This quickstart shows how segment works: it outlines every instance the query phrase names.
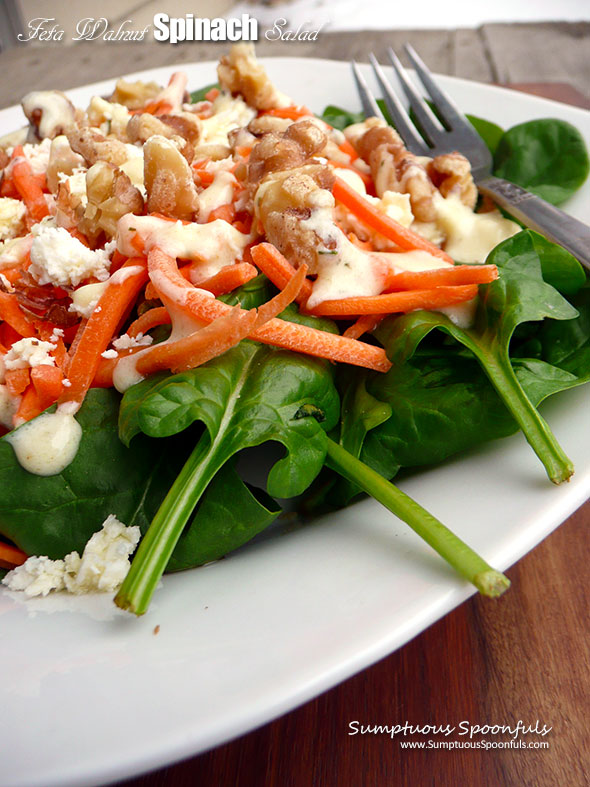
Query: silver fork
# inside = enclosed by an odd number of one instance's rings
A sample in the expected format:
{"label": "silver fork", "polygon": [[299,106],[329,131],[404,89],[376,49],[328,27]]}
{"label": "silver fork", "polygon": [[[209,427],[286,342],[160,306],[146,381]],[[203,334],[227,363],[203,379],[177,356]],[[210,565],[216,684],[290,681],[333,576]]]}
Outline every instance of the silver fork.
{"label": "silver fork", "polygon": [[[375,56],[371,52],[370,60],[383,93],[383,99],[396,128],[408,150],[417,155],[434,157],[440,154],[459,151],[470,160],[474,180],[480,192],[492,198],[495,202],[528,227],[542,233],[571,252],[586,268],[590,269],[590,227],[521,187],[492,175],[492,156],[487,146],[452,100],[439,86],[426,66],[412,47],[406,43],[405,50],[437,113],[437,117],[415,87],[394,51],[389,47],[388,55],[416,119],[415,125],[387,79]],[[357,64],[353,61],[353,72],[365,116],[383,116]]]}

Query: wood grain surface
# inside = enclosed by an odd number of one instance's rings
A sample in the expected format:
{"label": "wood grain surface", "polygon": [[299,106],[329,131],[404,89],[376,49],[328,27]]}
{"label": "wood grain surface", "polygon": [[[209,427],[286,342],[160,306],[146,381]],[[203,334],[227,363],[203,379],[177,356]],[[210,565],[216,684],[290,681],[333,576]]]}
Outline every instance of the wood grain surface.
{"label": "wood grain surface", "polygon": [[[554,533],[507,572],[513,586],[499,601],[473,597],[392,655],[289,714],[237,740],[175,766],[124,783],[125,787],[380,787],[580,787],[590,784],[590,746],[588,733],[590,718],[590,577],[590,500]],[[428,749],[402,749],[399,741],[469,741],[469,736],[458,736],[460,723],[515,726],[520,719],[526,725],[553,728],[545,737],[536,734],[522,735],[519,740],[549,743],[545,749],[490,748]],[[387,733],[350,735],[352,720],[364,725],[448,725],[458,727],[450,736],[399,735],[392,739]],[[512,87],[589,108],[590,100],[569,85],[527,83]],[[474,742],[509,742],[510,734],[474,735]]]}

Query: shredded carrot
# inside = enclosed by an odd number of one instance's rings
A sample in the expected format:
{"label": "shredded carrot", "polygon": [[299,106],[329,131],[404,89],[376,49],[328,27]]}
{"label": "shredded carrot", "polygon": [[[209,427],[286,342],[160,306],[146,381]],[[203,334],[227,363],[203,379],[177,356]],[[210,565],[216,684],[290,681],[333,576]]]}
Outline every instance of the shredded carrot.
{"label": "shredded carrot", "polygon": [[293,301],[299,291],[304,280],[307,268],[303,265],[283,290],[270,301],[259,308],[245,311],[238,307],[234,307],[214,320],[206,326],[179,340],[169,343],[161,343],[145,351],[136,361],[136,370],[144,376],[163,369],[169,369],[175,373],[197,367],[222,354],[281,312]]}
{"label": "shredded carrot", "polygon": [[[98,306],[88,320],[80,336],[68,366],[67,375],[71,384],[60,397],[60,401],[70,401],[81,403],[96,373],[102,352],[106,350],[122,319],[144,285],[148,276],[144,258],[130,258],[115,276],[115,280],[111,280],[99,301]],[[137,271],[133,270],[117,279],[120,273],[137,266]]]}
{"label": "shredded carrot", "polygon": [[338,146],[340,151],[344,153],[350,157],[351,163],[359,157],[357,152],[351,143],[347,140],[346,140]]}
{"label": "shredded carrot", "polygon": [[17,396],[23,393],[30,383],[30,368],[28,367],[18,369],[14,369],[6,370],[5,375],[5,384],[8,391],[12,396]]}
{"label": "shredded carrot", "polygon": [[175,342],[159,344],[148,350],[137,360],[136,369],[141,375],[147,375],[163,369],[169,369],[174,372],[184,371],[196,367],[221,354],[239,342],[251,332],[256,321],[256,310],[244,311],[236,307],[225,314],[217,318],[204,327]]}
{"label": "shredded carrot", "polygon": [[469,300],[475,297],[478,292],[477,284],[458,286],[443,286],[430,289],[403,291],[371,296],[361,296],[324,301],[308,311],[313,314],[324,316],[347,317],[354,315],[404,313],[420,309],[438,309]]}
{"label": "shredded carrot", "polygon": [[336,176],[333,188],[334,198],[342,203],[355,215],[368,226],[373,228],[405,250],[423,250],[452,264],[452,258],[445,252],[424,238],[398,223],[376,208],[344,181]]}
{"label": "shredded carrot", "polygon": [[260,113],[262,115],[268,115],[280,118],[296,120],[312,115],[311,111],[306,107],[302,106],[292,106],[287,106],[289,107],[276,108],[265,110]]}
{"label": "shredded carrot", "polygon": [[358,339],[364,334],[373,331],[377,326],[387,315],[383,314],[371,314],[361,316],[350,326],[344,331],[343,335],[353,339]]}
{"label": "shredded carrot", "polygon": [[249,157],[249,156],[252,151],[252,146],[239,146],[235,148],[236,155],[241,158],[245,158]]}
{"label": "shredded carrot", "polygon": [[489,283],[498,278],[498,271],[496,265],[457,265],[453,267],[446,267],[417,272],[411,271],[391,274],[387,279],[386,286],[386,292],[403,290],[426,289],[442,286],[446,286]]}
{"label": "shredded carrot", "polygon": [[18,333],[20,337],[33,337],[35,334],[34,326],[29,322],[19,305],[15,295],[0,291],[0,318],[10,326]]}
{"label": "shredded carrot", "polygon": [[258,272],[254,266],[245,262],[243,263],[235,263],[225,266],[216,274],[204,280],[192,282],[198,287],[212,293],[217,296],[231,292],[238,287],[242,286],[257,276]]}
{"label": "shredded carrot", "polygon": [[127,334],[132,337],[135,337],[139,334],[145,334],[150,330],[162,324],[169,324],[171,320],[168,312],[165,307],[156,307],[145,312],[132,323],[127,330]]}
{"label": "shredded carrot", "polygon": [[64,389],[63,382],[64,376],[62,370],[58,367],[44,364],[32,368],[30,377],[33,385],[39,398],[39,403],[42,410],[44,410],[56,401],[59,397]]}
{"label": "shredded carrot", "polygon": [[[294,351],[331,360],[386,372],[391,366],[383,349],[310,327],[273,318],[249,335],[253,339]],[[209,323],[229,311],[231,307],[202,293],[199,289],[193,287],[179,273],[176,260],[157,247],[153,247],[148,253],[148,267],[150,276],[165,303],[167,300],[197,319]]]}
{"label": "shredded carrot", "polygon": [[[252,247],[251,251],[252,259],[258,267],[276,287],[282,289],[295,273],[295,268],[274,245],[264,242]],[[301,290],[296,299],[298,303],[302,304],[306,302],[310,296],[312,291],[312,284],[306,279],[303,283]]]}
{"label": "shredded carrot", "polygon": [[23,394],[14,418],[16,424],[20,423],[23,421],[29,421],[38,416],[43,410],[39,396],[34,386],[31,383],[25,390]]}
{"label": "shredded carrot", "polygon": [[205,99],[208,101],[213,102],[220,94],[219,88],[213,87],[205,94]]}
{"label": "shredded carrot", "polygon": [[26,553],[14,546],[1,541],[0,542],[0,568],[11,569],[24,563],[28,557]]}
{"label": "shredded carrot", "polygon": [[235,208],[233,204],[229,203],[220,206],[212,210],[209,215],[208,222],[214,221],[218,219],[221,219],[229,223],[233,222],[235,215]]}
{"label": "shredded carrot", "polygon": [[212,183],[214,179],[214,173],[208,170],[200,168],[195,168],[194,171],[198,176],[202,185],[208,185]]}
{"label": "shredded carrot", "polygon": [[26,207],[31,218],[35,222],[39,222],[46,216],[50,214],[44,194],[38,180],[35,176],[33,172],[30,164],[24,155],[22,146],[15,146],[13,153],[12,178],[16,189],[20,195]]}

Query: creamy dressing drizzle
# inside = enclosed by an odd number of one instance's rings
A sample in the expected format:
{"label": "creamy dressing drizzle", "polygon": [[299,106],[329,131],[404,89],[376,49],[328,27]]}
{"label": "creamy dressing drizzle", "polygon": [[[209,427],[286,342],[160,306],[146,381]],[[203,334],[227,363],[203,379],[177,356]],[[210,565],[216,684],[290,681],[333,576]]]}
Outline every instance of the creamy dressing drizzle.
{"label": "creamy dressing drizzle", "polygon": [[199,213],[198,217],[199,223],[203,224],[207,223],[211,212],[217,208],[232,202],[234,190],[234,186],[237,182],[235,177],[231,172],[220,170],[216,172],[213,182],[206,189],[199,194]]}
{"label": "creamy dressing drizzle", "polygon": [[444,245],[445,251],[457,261],[467,263],[483,263],[492,249],[502,241],[514,235],[520,231],[520,227],[514,222],[503,217],[498,210],[478,214],[462,203],[458,196],[452,195],[445,198],[435,196],[435,205],[437,213],[437,225],[444,232],[446,239]]}
{"label": "creamy dressing drizzle", "polygon": [[227,222],[220,219],[205,224],[174,222],[151,216],[137,216],[133,214],[127,214],[119,220],[117,232],[117,246],[120,252],[130,258],[138,253],[130,242],[136,233],[144,243],[146,252],[156,246],[172,257],[191,260],[200,263],[199,270],[204,278],[215,274],[223,267],[234,262],[243,252],[251,237],[240,232]]}
{"label": "creamy dressing drizzle", "polygon": [[42,476],[51,476],[59,474],[72,462],[76,455],[82,435],[82,429],[72,413],[59,409],[53,413],[43,413],[35,419],[24,424],[6,436],[6,441],[10,443],[21,467],[30,473]]}

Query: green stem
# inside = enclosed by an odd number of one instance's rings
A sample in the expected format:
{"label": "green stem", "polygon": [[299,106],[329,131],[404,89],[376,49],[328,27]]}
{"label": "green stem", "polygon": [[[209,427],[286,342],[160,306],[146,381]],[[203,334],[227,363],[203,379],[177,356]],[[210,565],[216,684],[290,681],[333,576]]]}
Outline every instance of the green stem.
{"label": "green stem", "polygon": [[526,439],[544,466],[550,480],[556,484],[569,480],[574,471],[574,465],[564,452],[549,426],[531,402],[520,384],[507,355],[498,353],[497,358],[491,353],[481,353],[477,354],[491,382],[519,425]]}
{"label": "green stem", "polygon": [[442,523],[411,498],[338,444],[328,438],[328,465],[334,470],[356,484],[406,523],[460,574],[472,583],[483,595],[494,597],[501,595],[510,585],[508,578],[494,569]]}
{"label": "green stem", "polygon": [[134,556],[131,567],[114,600],[116,605],[137,615],[145,614],[152,596],[183,530],[198,502],[217,469],[212,461],[207,437],[204,445],[202,438],[192,452],[161,505]]}

